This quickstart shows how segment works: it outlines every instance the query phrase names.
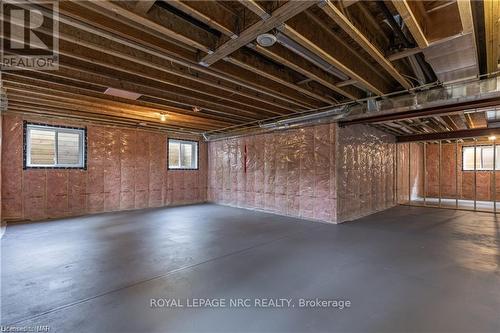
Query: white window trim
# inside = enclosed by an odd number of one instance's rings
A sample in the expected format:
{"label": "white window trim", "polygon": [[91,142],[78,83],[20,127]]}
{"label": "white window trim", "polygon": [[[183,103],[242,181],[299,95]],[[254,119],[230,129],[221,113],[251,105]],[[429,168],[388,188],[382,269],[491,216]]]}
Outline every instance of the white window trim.
{"label": "white window trim", "polygon": [[[37,125],[28,123],[26,126],[26,168],[76,168],[80,169],[85,167],[85,129],[78,129],[61,127],[45,125]],[[33,129],[40,130],[44,131],[55,132],[55,139],[54,143],[55,159],[54,164],[31,164],[31,130]],[[58,151],[58,133],[64,133],[79,134],[79,163],[77,164],[62,164],[57,163]]]}
{"label": "white window trim", "polygon": [[[171,166],[170,161],[169,154],[167,154],[167,170],[199,170],[199,158],[198,153],[199,147],[199,143],[200,142],[196,141],[177,139],[167,139],[167,149],[169,149],[169,143],[180,143],[179,154],[179,162],[177,166]],[[193,150],[192,150],[194,157],[192,160],[192,165],[194,162],[194,166],[188,167],[182,167],[181,164],[184,149],[183,145],[187,144],[191,144]]]}

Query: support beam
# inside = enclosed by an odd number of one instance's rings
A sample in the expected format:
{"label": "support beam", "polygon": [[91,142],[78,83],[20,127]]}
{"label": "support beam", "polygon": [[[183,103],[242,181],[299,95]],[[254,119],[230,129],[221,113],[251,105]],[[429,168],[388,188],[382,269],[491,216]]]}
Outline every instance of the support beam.
{"label": "support beam", "polygon": [[242,32],[238,38],[229,40],[212,53],[210,53],[201,60],[200,63],[205,66],[209,66],[227,56],[233,52],[251,42],[260,34],[265,33],[281,25],[286,21],[291,18],[317,3],[317,1],[298,1],[294,0],[286,3],[274,11],[271,17],[266,20],[258,22]]}
{"label": "support beam", "polygon": [[450,114],[463,112],[463,110],[485,108],[489,107],[500,106],[500,97],[491,97],[479,100],[467,101],[457,103],[450,105],[446,105],[423,108],[423,109],[389,113],[374,115],[367,114],[358,116],[355,118],[339,121],[339,126],[347,126],[357,124],[366,124],[387,122],[404,119],[410,119]]}
{"label": "support beam", "polygon": [[338,25],[357,43],[369,54],[397,81],[406,89],[410,89],[411,85],[409,83],[385,57],[380,50],[367,39],[342,13],[330,0],[327,0],[321,8],[334,22]]}
{"label": "support beam", "polygon": [[425,141],[444,140],[451,139],[470,138],[477,137],[496,136],[500,136],[500,128],[482,128],[480,129],[472,129],[455,131],[449,132],[435,133],[414,135],[402,136],[397,136],[397,142],[404,142]]}

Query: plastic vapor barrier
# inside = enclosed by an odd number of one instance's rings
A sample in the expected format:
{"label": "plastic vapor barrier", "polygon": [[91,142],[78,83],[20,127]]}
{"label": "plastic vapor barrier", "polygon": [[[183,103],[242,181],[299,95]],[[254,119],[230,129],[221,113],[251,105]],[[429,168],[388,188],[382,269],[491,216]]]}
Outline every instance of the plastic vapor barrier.
{"label": "plastic vapor barrier", "polygon": [[391,135],[385,133],[368,126],[360,125],[354,125],[338,129],[338,211],[337,215],[340,222],[356,218],[391,207],[395,205],[394,194],[394,178],[395,172],[394,168],[395,154],[395,138]]}
{"label": "plastic vapor barrier", "polygon": [[234,206],[268,211],[291,216],[330,222],[341,222],[394,206],[394,161],[395,145],[394,137],[367,126],[361,125],[338,129],[336,124],[332,123],[270,133],[209,142],[209,170],[208,199],[214,202]]}
{"label": "plastic vapor barrier", "polygon": [[336,222],[336,192],[335,140],[336,124],[325,124],[290,130],[210,142],[209,147],[209,175],[208,194],[209,200],[221,204],[267,211],[292,216],[331,222]]}
{"label": "plastic vapor barrier", "polygon": [[[167,171],[167,134],[143,130],[92,125],[87,125],[87,170],[75,169],[23,169],[23,118],[17,116],[5,115],[3,119],[4,149],[2,169],[2,218],[8,220],[35,220],[93,213],[202,202],[206,201],[207,157],[207,145],[201,141],[199,148],[199,170],[182,171],[178,170]],[[83,126],[79,123],[57,122],[35,118],[35,122],[58,125]]]}

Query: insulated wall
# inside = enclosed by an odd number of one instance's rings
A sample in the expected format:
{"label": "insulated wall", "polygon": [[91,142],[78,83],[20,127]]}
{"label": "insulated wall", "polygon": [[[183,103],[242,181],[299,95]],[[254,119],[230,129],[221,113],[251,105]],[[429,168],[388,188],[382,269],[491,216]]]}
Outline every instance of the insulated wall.
{"label": "insulated wall", "polygon": [[398,204],[407,204],[411,198],[411,200],[423,197],[424,185],[424,168],[423,161],[424,147],[422,143],[404,143],[396,145],[396,158],[397,162],[396,167],[397,176],[396,178],[397,184],[396,195]]}
{"label": "insulated wall", "polygon": [[209,142],[209,154],[208,199],[213,202],[232,206],[256,209],[292,216],[331,222],[335,222],[337,201],[336,192],[336,171],[335,158],[336,124],[323,124],[303,128]]}
{"label": "insulated wall", "polygon": [[84,126],[80,123],[52,121],[48,122],[43,118],[24,118],[12,115],[3,115],[2,197],[2,218],[6,220],[34,220],[112,211],[202,202],[206,200],[207,145],[200,141],[199,170],[187,171],[167,171],[166,151],[167,143],[167,134],[137,129],[112,127],[87,124],[87,170],[67,169],[31,169],[23,170],[23,120],[55,125]]}
{"label": "insulated wall", "polygon": [[208,199],[213,202],[240,207],[258,209],[292,216],[331,222],[342,222],[394,206],[394,154],[395,150],[394,137],[367,126],[361,125],[338,129],[334,123],[306,127],[290,130],[217,141],[209,142],[209,188]]}
{"label": "insulated wall", "polygon": [[[440,191],[443,198],[456,198],[457,194],[459,199],[474,200],[474,195],[479,200],[489,201],[493,200],[495,193],[493,178],[496,176],[496,201],[500,196],[500,176],[498,172],[486,171],[462,171],[462,150],[463,146],[474,146],[470,144],[441,143],[441,175],[440,179],[437,164],[439,157],[439,144],[427,143],[426,153],[427,175],[426,197],[439,197]],[[455,158],[458,164],[455,167]]]}
{"label": "insulated wall", "polygon": [[337,147],[338,165],[338,206],[337,217],[339,222],[354,219],[381,210],[386,209],[395,205],[394,194],[394,172],[395,150],[395,137],[368,126],[362,125],[354,125],[338,129],[338,143]]}

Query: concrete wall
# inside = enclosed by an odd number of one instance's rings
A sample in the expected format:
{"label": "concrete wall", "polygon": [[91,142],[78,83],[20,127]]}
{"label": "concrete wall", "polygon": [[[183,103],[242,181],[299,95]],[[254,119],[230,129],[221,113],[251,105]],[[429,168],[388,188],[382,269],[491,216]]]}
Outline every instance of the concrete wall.
{"label": "concrete wall", "polygon": [[[2,177],[3,181],[1,200],[2,200],[2,218],[8,220],[34,220],[112,211],[202,202],[206,200],[207,144],[200,143],[200,171],[167,171],[166,160],[167,135],[162,133],[136,129],[111,127],[69,122],[49,121],[43,118],[23,118],[19,116],[3,115]],[[33,169],[23,170],[23,120],[60,125],[79,126],[87,125],[88,133],[87,170],[63,169]]]}
{"label": "concrete wall", "polygon": [[378,211],[386,209],[395,205],[394,194],[394,172],[395,150],[395,138],[392,136],[368,126],[360,125],[356,125],[338,129],[337,153],[338,159],[338,206],[337,217],[339,222],[354,219]]}
{"label": "concrete wall", "polygon": [[209,143],[209,168],[208,199],[217,203],[234,206],[268,211],[291,216],[330,222],[341,222],[372,213],[393,206],[394,151],[395,147],[393,137],[367,126],[356,126],[340,129],[334,124],[324,124],[302,128],[224,140]]}
{"label": "concrete wall", "polygon": [[331,222],[335,222],[337,205],[336,188],[335,142],[336,124],[325,124],[303,128],[211,142],[209,144],[209,166],[208,197],[210,201],[226,205],[262,210],[292,216]]}

